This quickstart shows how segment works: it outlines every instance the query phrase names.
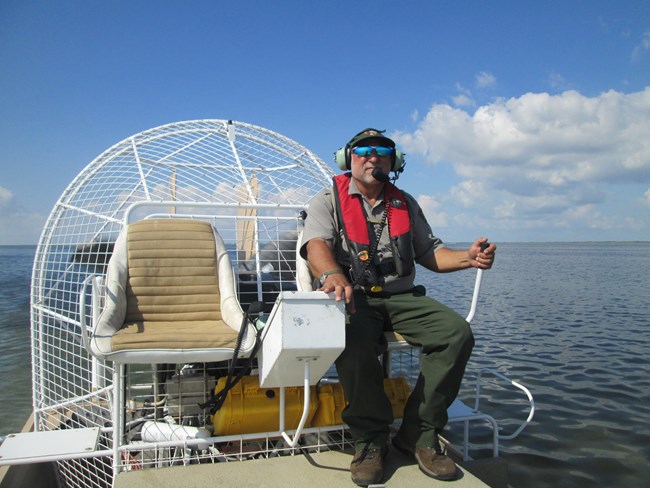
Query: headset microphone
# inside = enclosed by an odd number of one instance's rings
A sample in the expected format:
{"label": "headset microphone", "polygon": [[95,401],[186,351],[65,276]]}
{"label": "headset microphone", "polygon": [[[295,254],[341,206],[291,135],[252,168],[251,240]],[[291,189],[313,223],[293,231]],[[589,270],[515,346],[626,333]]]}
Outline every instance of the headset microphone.
{"label": "headset microphone", "polygon": [[385,173],[380,169],[376,168],[372,170],[372,176],[377,180],[383,183],[385,183],[389,181],[389,175]]}

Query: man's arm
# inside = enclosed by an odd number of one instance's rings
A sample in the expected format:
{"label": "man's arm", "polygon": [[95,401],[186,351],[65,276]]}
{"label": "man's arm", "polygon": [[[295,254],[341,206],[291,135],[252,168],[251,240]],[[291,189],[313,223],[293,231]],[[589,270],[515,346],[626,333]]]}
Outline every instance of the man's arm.
{"label": "man's arm", "polygon": [[481,251],[481,245],[487,242],[488,238],[479,238],[466,250],[454,250],[444,247],[439,249],[431,255],[419,261],[419,264],[434,272],[444,273],[456,271],[472,267],[484,269],[490,269],[494,261],[494,256],[496,248],[496,244],[491,244],[485,249]]}

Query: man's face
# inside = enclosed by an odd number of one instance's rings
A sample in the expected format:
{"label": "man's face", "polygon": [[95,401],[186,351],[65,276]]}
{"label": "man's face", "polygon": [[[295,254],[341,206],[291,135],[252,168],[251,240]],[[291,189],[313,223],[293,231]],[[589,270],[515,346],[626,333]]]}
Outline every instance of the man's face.
{"label": "man's face", "polygon": [[[379,156],[376,150],[372,150],[370,155],[364,156],[356,155],[352,147],[351,156],[351,173],[354,178],[365,184],[369,185],[380,184],[372,175],[372,171],[376,168],[386,174],[390,173],[392,156],[391,155]],[[360,147],[385,146],[385,142],[381,140],[370,139],[366,139],[359,144]]]}

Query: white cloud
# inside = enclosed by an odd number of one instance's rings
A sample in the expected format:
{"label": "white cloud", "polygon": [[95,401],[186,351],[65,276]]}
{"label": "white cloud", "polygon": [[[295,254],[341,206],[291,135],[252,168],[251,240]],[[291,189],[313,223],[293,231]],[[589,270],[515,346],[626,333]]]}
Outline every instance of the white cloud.
{"label": "white cloud", "polygon": [[476,196],[485,193],[485,187],[482,181],[476,180],[465,180],[456,186],[452,187],[450,191],[451,195],[462,207],[469,208],[473,207],[476,201]]}
{"label": "white cloud", "polygon": [[631,58],[633,63],[639,62],[644,55],[650,50],[650,29],[643,34],[641,41],[635,46],[632,52]]}
{"label": "white cloud", "polygon": [[14,193],[10,190],[0,186],[0,245],[13,245],[36,244],[39,238],[46,219],[43,215],[33,212],[26,212],[14,197]]}
{"label": "white cloud", "polygon": [[476,86],[479,88],[484,88],[494,86],[496,83],[496,77],[490,73],[482,71],[477,74],[475,78],[476,82]]}
{"label": "white cloud", "polygon": [[593,205],[585,205],[572,208],[567,208],[561,220],[563,225],[569,225],[584,224],[594,229],[601,229],[605,230],[613,227],[612,221],[597,211]]}
{"label": "white cloud", "polygon": [[28,213],[22,212],[8,211],[4,207],[0,215],[0,245],[33,245],[37,243],[46,220],[45,216],[34,212]]}
{"label": "white cloud", "polygon": [[475,101],[473,98],[471,90],[465,87],[460,83],[456,82],[456,90],[458,91],[458,95],[452,96],[452,101],[455,106],[462,107],[471,107],[475,105]]}
{"label": "white cloud", "polygon": [[13,196],[13,192],[3,187],[0,187],[0,204],[4,204],[10,201],[11,200]]}
{"label": "white cloud", "polygon": [[453,95],[452,100],[455,106],[466,107],[472,106],[475,104],[474,100],[470,97],[464,94],[460,94],[455,96],[454,97]]}
{"label": "white cloud", "polygon": [[[616,216],[607,204],[616,194],[620,213],[627,198],[650,205],[650,189],[642,197],[637,185],[650,183],[650,87],[642,91],[628,94],[610,91],[595,97],[587,97],[575,91],[569,91],[556,95],[545,93],[527,93],[517,98],[501,99],[479,107],[473,113],[445,104],[433,105],[413,133],[397,133],[394,137],[413,160],[419,155],[427,164],[450,163],[460,180],[444,195],[437,196],[444,203],[448,222],[454,221],[456,215],[477,210],[478,204],[491,209],[492,227],[551,225],[556,227],[581,225],[586,228],[610,229],[623,227],[627,215]],[[640,220],[650,233],[650,219],[642,214]]]}
{"label": "white cloud", "polygon": [[524,178],[553,185],[564,184],[574,181],[637,180],[641,176],[650,178],[650,109],[650,86],[643,91],[627,95],[612,91],[595,98],[585,97],[574,91],[555,96],[544,93],[529,94],[479,107],[473,114],[445,105],[434,105],[414,133],[400,133],[396,136],[407,151],[424,153],[430,163],[445,161],[453,162],[460,173],[469,176],[478,169],[490,171],[497,169],[526,170]]}
{"label": "white cloud", "polygon": [[447,214],[441,210],[442,206],[434,196],[426,195],[420,195],[417,200],[428,222],[433,229],[447,226]]}
{"label": "white cloud", "polygon": [[564,77],[560,74],[554,72],[549,75],[548,82],[551,87],[555,90],[567,89],[567,83]]}

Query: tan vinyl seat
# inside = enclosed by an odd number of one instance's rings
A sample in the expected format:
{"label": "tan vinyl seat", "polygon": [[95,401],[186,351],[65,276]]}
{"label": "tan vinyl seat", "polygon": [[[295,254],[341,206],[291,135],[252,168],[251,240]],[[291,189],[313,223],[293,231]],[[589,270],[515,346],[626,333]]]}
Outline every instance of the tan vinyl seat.
{"label": "tan vinyl seat", "polygon": [[[106,304],[98,319],[89,343],[90,352],[97,357],[120,363],[169,363],[218,361],[232,358],[244,314],[237,299],[234,274],[223,240],[209,222],[175,219],[153,219],[140,221],[127,226],[119,236],[109,263],[106,281]],[[255,329],[247,320],[239,357],[250,355],[255,341]]]}
{"label": "tan vinyl seat", "polygon": [[[120,448],[124,441],[126,410],[125,385],[128,381],[127,366],[131,364],[169,364],[228,361],[233,360],[237,349],[239,358],[250,357],[253,353],[256,339],[255,326],[246,319],[236,295],[234,271],[223,240],[209,222],[181,219],[152,219],[136,222],[125,227],[118,237],[108,267],[105,285],[104,308],[96,319],[90,337],[86,329],[85,286],[93,282],[93,303],[99,303],[97,280],[92,275],[85,281],[80,300],[81,326],[84,344],[89,353],[96,358],[113,362],[112,385],[113,465],[117,468],[121,461]],[[238,350],[239,330],[245,326]]]}

